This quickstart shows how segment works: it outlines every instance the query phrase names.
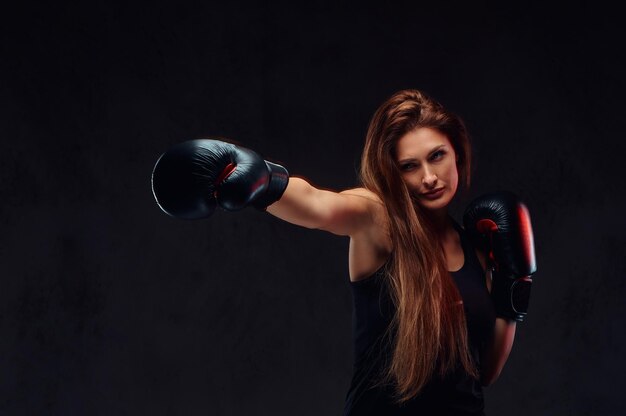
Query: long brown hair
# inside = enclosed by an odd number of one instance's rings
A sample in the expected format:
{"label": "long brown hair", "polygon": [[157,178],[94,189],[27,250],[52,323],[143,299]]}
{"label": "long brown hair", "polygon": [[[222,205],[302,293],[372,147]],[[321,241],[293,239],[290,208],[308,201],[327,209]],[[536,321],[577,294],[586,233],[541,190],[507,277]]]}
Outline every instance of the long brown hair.
{"label": "long brown hair", "polygon": [[402,403],[415,396],[435,373],[442,377],[460,364],[472,377],[479,377],[469,352],[468,337],[462,299],[446,265],[443,247],[429,219],[413,199],[404,183],[394,157],[397,141],[408,132],[420,127],[431,127],[446,135],[458,156],[459,183],[469,189],[471,164],[471,148],[466,128],[460,118],[444,109],[442,105],[418,90],[402,90],[393,95],[378,108],[369,125],[360,167],[361,185],[377,194],[385,204],[393,247],[386,273],[395,312],[388,334],[393,334],[392,356],[382,381],[395,383],[396,402]]}

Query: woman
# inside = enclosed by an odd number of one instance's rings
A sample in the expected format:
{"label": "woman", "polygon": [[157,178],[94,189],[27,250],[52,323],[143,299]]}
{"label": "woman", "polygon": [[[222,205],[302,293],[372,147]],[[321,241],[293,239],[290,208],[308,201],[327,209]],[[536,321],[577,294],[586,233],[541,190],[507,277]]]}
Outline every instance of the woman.
{"label": "woman", "polygon": [[184,142],[161,156],[153,172],[153,190],[158,203],[166,213],[181,218],[202,218],[211,215],[218,203],[223,209],[236,210],[251,205],[293,224],[350,237],[349,258],[350,283],[353,291],[355,356],[353,380],[346,398],[345,414],[349,415],[436,414],[484,414],[482,387],[491,384],[498,376],[508,357],[515,334],[515,320],[510,316],[496,318],[489,292],[491,280],[484,252],[474,248],[465,232],[448,214],[448,207],[458,190],[459,182],[467,187],[470,183],[471,148],[466,130],[461,120],[418,90],[404,90],[395,94],[379,107],[370,123],[361,163],[361,187],[337,193],[315,188],[303,179],[289,176],[284,167],[264,160],[253,151],[221,141],[207,140]]}

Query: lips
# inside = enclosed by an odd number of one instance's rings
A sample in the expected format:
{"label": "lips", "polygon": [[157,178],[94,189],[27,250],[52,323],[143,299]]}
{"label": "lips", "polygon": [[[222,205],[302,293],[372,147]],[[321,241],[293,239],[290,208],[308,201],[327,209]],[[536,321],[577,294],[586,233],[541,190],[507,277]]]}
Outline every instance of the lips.
{"label": "lips", "polygon": [[433,191],[427,193],[423,193],[422,195],[427,196],[432,196],[438,193],[444,189],[443,187],[438,189],[437,189]]}
{"label": "lips", "polygon": [[423,197],[425,198],[432,199],[439,198],[443,193],[444,188],[438,188],[440,189],[436,189],[433,191],[427,192],[422,194]]}

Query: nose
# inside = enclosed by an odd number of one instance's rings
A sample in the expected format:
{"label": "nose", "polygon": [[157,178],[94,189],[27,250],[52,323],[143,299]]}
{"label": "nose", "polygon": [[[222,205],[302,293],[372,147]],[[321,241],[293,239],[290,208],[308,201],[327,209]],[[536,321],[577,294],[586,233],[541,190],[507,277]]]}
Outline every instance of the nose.
{"label": "nose", "polygon": [[426,188],[431,189],[435,187],[438,179],[436,174],[431,170],[433,169],[425,168],[424,173],[424,177],[423,175],[422,182],[423,184]]}

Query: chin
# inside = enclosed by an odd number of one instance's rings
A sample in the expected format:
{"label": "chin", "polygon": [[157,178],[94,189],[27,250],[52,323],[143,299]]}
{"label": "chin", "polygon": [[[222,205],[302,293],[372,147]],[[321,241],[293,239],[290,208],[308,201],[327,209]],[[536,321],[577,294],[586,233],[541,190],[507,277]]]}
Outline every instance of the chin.
{"label": "chin", "polygon": [[446,190],[443,195],[439,198],[435,200],[429,200],[425,198],[419,196],[418,202],[424,209],[429,210],[438,210],[444,208],[448,206],[452,200],[449,196]]}
{"label": "chin", "polygon": [[438,211],[442,209],[444,209],[449,205],[449,201],[442,202],[438,201],[427,201],[427,203],[420,203],[420,205],[424,210],[429,211]]}

